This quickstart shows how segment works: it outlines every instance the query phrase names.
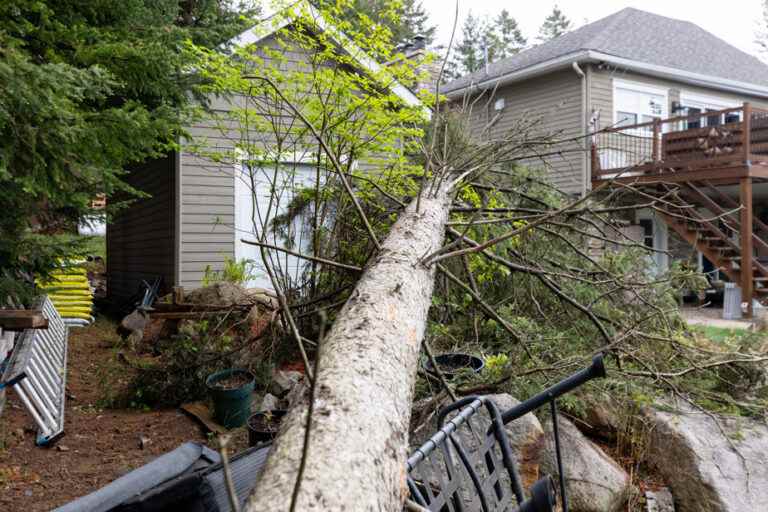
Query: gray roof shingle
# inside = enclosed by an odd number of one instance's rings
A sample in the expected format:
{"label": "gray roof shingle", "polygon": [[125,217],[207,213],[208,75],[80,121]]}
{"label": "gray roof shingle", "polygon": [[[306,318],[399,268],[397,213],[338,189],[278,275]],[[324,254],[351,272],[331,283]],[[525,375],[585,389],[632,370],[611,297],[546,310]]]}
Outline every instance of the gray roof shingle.
{"label": "gray roof shingle", "polygon": [[764,86],[768,86],[768,65],[740,50],[692,23],[658,15],[632,8],[626,8],[614,14],[596,21],[552,40],[490,65],[487,74],[484,69],[453,81],[442,88],[444,92],[456,91],[474,83],[495,78],[566,55],[586,50],[590,50],[645,63],[677,69],[684,71]]}

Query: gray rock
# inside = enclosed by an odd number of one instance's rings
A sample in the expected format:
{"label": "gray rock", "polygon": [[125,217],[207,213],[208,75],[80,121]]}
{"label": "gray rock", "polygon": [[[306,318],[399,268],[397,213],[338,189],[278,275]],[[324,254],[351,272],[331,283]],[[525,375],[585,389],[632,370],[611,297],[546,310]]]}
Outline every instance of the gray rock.
{"label": "gray rock", "polygon": [[120,325],[117,330],[126,342],[131,350],[135,352],[144,336],[144,330],[150,319],[148,313],[143,310],[137,309],[122,319]]}
{"label": "gray rock", "polygon": [[[630,477],[620,466],[581,433],[574,424],[562,416],[558,416],[558,423],[563,461],[571,512],[612,512],[621,510],[631,491]],[[541,472],[557,479],[558,475],[555,453],[554,439],[552,433],[552,423],[549,419],[545,424],[545,443],[540,455]]]}
{"label": "gray rock", "polygon": [[149,321],[149,315],[145,310],[136,309],[121,320],[120,326],[128,332],[139,331],[143,331],[146,325]]}
{"label": "gray rock", "polygon": [[[530,485],[538,479],[539,469],[539,452],[543,444],[544,431],[538,418],[531,412],[514,421],[509,423],[505,427],[514,454],[518,464],[518,468],[524,484]],[[509,394],[494,394],[489,396],[502,412],[521,403]],[[490,419],[484,410],[482,413],[489,423]]]}
{"label": "gray rock", "polygon": [[768,493],[768,427],[763,423],[743,418],[717,417],[727,437],[723,435],[717,423],[713,418],[686,405],[675,404],[675,412],[653,408],[646,409],[645,414],[651,420],[652,428],[647,457],[649,461],[658,468],[671,489],[679,512],[728,512],[765,510]]}
{"label": "gray rock", "polygon": [[244,291],[252,301],[272,309],[277,309],[279,306],[279,301],[276,295],[273,291],[262,288],[249,288]]}
{"label": "gray rock", "polygon": [[236,284],[222,281],[213,283],[209,286],[200,288],[193,290],[186,295],[185,301],[192,304],[227,307],[229,306],[251,304],[252,300],[243,288]]}
{"label": "gray rock", "polygon": [[584,404],[584,414],[578,427],[591,438],[599,438],[609,440],[615,440],[617,432],[621,430],[626,421],[626,417],[628,413],[628,406],[612,396],[609,393],[601,392],[584,394],[581,399]]}
{"label": "gray rock", "polygon": [[646,501],[646,512],[676,512],[672,493],[667,487],[654,491],[648,491],[645,493]]}
{"label": "gray rock", "polygon": [[273,394],[281,398],[285,396],[296,386],[303,376],[300,372],[294,371],[285,371],[281,370],[274,373],[272,381],[270,385],[269,391]]}

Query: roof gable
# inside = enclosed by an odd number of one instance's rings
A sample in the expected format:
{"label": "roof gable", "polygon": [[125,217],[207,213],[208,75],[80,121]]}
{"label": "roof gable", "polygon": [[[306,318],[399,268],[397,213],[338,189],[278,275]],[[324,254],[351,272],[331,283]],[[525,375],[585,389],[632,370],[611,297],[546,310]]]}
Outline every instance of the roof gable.
{"label": "roof gable", "polygon": [[590,51],[653,66],[668,68],[682,72],[768,87],[768,66],[756,58],[736,48],[692,23],[658,15],[632,8],[626,8],[614,14],[596,21],[552,40],[490,65],[487,71],[483,70],[451,82],[444,88],[447,92],[460,90],[478,82],[495,79],[530,67],[570,55],[577,56]]}
{"label": "roof gable", "polygon": [[[308,2],[301,0],[289,6],[279,9],[265,17],[260,23],[238,35],[229,41],[230,45],[242,47],[252,44],[256,44],[293,23],[298,17],[307,15],[311,16],[316,28],[329,35],[332,40],[358,63],[362,69],[372,74],[379,74],[384,67],[371,57],[339,29],[332,24],[326,21],[319,11]],[[407,105],[423,107],[428,116],[431,111],[411,90],[393,78],[386,86]]]}

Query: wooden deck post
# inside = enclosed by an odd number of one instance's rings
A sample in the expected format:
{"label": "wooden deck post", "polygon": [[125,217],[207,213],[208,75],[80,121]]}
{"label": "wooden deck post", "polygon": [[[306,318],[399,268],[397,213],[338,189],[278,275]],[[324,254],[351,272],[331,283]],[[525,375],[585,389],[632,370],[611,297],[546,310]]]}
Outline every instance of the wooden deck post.
{"label": "wooden deck post", "polygon": [[747,302],[748,306],[747,313],[750,318],[752,315],[752,305],[754,286],[753,273],[753,215],[752,192],[752,182],[751,178],[747,177],[740,180],[740,202],[742,207],[741,211],[740,234],[741,259],[740,262],[740,273],[742,293],[742,302]]}
{"label": "wooden deck post", "polygon": [[751,161],[751,126],[752,110],[751,105],[748,101],[743,104],[743,112],[744,120],[743,118],[742,143],[742,148],[744,155],[744,161],[745,165],[750,165]]}
{"label": "wooden deck post", "polygon": [[653,163],[657,163],[661,160],[660,149],[660,128],[661,124],[659,118],[654,117],[653,122],[653,129],[652,152],[652,159]]}

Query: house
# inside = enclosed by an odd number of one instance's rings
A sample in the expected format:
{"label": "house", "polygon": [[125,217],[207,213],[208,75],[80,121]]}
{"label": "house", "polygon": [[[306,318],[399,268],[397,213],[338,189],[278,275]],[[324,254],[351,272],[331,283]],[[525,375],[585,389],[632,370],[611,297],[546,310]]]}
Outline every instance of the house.
{"label": "house", "polygon": [[[665,211],[640,211],[631,219],[639,240],[652,247],[682,257],[695,254],[703,270],[718,269],[742,287],[743,300],[768,297],[768,269],[760,258],[768,253],[765,199],[768,194],[768,130],[768,83],[768,66],[692,23],[628,8],[447,84],[442,90],[453,102],[485,95],[469,115],[473,131],[489,138],[509,128],[523,116],[541,117],[542,131],[554,133],[561,142],[547,162],[550,180],[564,192],[581,196],[597,184],[633,183],[654,196],[668,192],[671,183],[681,186],[680,209],[671,206]],[[667,254],[659,252],[654,256],[660,269],[668,265]],[[683,202],[697,206],[694,210],[683,208]],[[738,214],[725,214],[742,206]],[[720,222],[707,220],[722,216]]]}
{"label": "house", "polygon": [[[211,97],[212,115],[186,128],[193,140],[181,140],[179,150],[135,167],[125,178],[128,184],[150,196],[137,201],[110,221],[107,228],[107,268],[109,297],[116,302],[125,302],[138,292],[142,281],[152,282],[156,277],[162,277],[164,292],[176,285],[190,289],[199,287],[207,269],[221,270],[228,259],[262,261],[258,248],[241,242],[244,232],[252,232],[254,209],[261,211],[261,205],[254,206],[254,195],[269,194],[270,183],[257,182],[255,194],[242,178],[242,168],[238,163],[205,159],[193,145],[200,141],[220,152],[234,152],[235,137],[222,131],[220,120],[230,118],[241,98]],[[296,45],[290,46],[280,34],[295,29],[296,18],[310,12],[313,21],[312,30],[322,34],[353,61],[356,72],[373,75],[385,69],[353,44],[345,35],[328,23],[310,6],[299,8],[295,2],[292,7],[267,16],[264,21],[231,41],[233,45],[258,52],[267,61],[277,53],[283,56],[278,65],[302,70],[312,57]],[[388,80],[384,87],[405,105],[428,112],[414,93],[396,80]],[[297,155],[290,161],[298,185],[308,173],[308,154]],[[265,273],[256,273],[249,282],[248,286],[271,287]],[[286,266],[298,267],[298,259],[288,256]],[[283,211],[270,211],[271,219]]]}

